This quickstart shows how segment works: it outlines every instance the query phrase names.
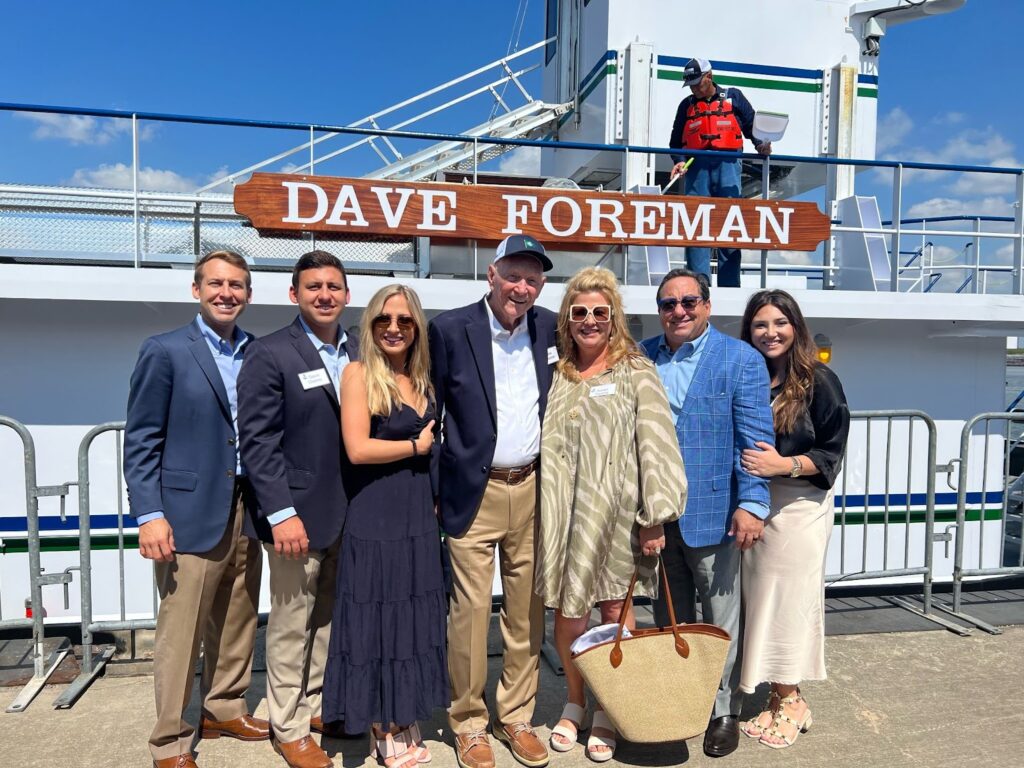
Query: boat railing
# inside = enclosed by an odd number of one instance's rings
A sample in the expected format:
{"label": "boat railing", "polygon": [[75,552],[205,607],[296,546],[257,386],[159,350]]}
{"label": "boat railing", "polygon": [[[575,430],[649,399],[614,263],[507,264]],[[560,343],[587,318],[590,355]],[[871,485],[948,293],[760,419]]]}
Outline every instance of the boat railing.
{"label": "boat railing", "polygon": [[[366,144],[425,142],[473,148],[452,161],[467,182],[487,182],[500,168],[478,148],[492,146],[522,153],[569,152],[611,158],[608,164],[619,168],[605,186],[612,188],[626,177],[631,156],[648,155],[654,177],[679,150],[657,147],[379,129],[379,114],[362,119],[363,125],[333,125],[2,103],[0,112],[47,116],[47,120],[85,119],[113,121],[130,126],[109,135],[130,136],[131,163],[119,163],[117,180],[102,188],[102,176],[55,186],[0,178],[0,260],[29,263],[82,263],[140,267],[189,265],[198,254],[215,247],[234,249],[251,257],[257,269],[286,269],[317,237],[262,237],[234,212],[231,196],[212,189],[242,182],[252,170],[305,171],[347,176],[373,176],[382,158],[376,155],[358,162],[354,153],[318,155],[323,137],[346,136]],[[762,197],[813,201],[833,219],[829,239],[814,252],[746,251],[743,274],[764,284],[788,277],[800,287],[846,290],[852,266],[845,249],[855,239],[881,234],[888,266],[873,278],[867,290],[933,292],[947,284],[940,277],[957,269],[967,276],[957,286],[949,282],[947,292],[1024,294],[1024,170],[1018,168],[804,156],[743,154],[745,168],[760,168]],[[216,176],[211,182],[171,192],[147,189],[160,184],[140,157],[154,126],[181,125],[190,130],[231,129],[300,132],[310,137],[300,146],[309,152],[308,165],[282,165],[296,150]],[[975,174],[1005,188],[1012,186],[1012,216],[973,216],[907,217],[903,202],[910,173]],[[416,241],[331,242],[354,270],[383,274],[482,278],[477,258],[465,256],[475,248],[471,243],[442,264]],[[839,172],[850,177],[848,192],[859,184],[893,213],[887,222],[876,215],[873,225],[840,220],[824,179]],[[790,192],[779,170],[812,169],[822,181]],[[930,243],[926,254],[906,263],[900,256],[911,242]],[[625,252],[606,260],[628,282]],[[234,139],[228,147],[235,155],[248,153],[247,143]],[[682,260],[682,249],[673,248],[669,259]],[[517,174],[507,170],[500,181],[515,181]],[[694,155],[723,156],[713,151],[690,151]],[[8,141],[0,153],[20,151]],[[516,69],[503,76],[517,84]],[[967,241],[971,248],[946,245]]]}

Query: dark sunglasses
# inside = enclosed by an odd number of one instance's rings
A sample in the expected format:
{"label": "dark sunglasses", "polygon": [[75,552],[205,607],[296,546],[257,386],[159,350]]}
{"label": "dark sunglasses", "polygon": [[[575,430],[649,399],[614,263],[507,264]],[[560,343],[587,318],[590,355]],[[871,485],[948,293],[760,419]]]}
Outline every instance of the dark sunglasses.
{"label": "dark sunglasses", "polygon": [[579,323],[585,322],[588,316],[592,316],[596,323],[607,323],[611,321],[612,309],[610,305],[596,305],[592,307],[575,304],[570,306],[569,315],[571,321]]}
{"label": "dark sunglasses", "polygon": [[679,298],[668,298],[662,299],[657,302],[659,311],[663,313],[670,314],[675,311],[676,307],[680,305],[687,311],[692,311],[703,301],[703,297],[690,295]]}
{"label": "dark sunglasses", "polygon": [[388,329],[391,325],[393,320],[400,332],[409,332],[417,325],[413,317],[406,315],[399,315],[395,317],[386,314],[382,314],[375,317],[372,321],[372,328],[376,333]]}

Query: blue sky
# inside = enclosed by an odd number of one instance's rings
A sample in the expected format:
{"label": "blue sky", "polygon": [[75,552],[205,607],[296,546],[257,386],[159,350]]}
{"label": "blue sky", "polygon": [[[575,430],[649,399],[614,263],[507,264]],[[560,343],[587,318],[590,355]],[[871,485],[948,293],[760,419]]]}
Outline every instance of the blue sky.
{"label": "blue sky", "polygon": [[[347,123],[501,56],[509,47],[521,0],[402,2],[194,2],[9,3],[4,12],[4,45],[0,47],[0,101],[340,124]],[[955,163],[1019,165],[1023,107],[1016,93],[1024,4],[1015,0],[969,0],[966,7],[952,14],[890,28],[882,43],[878,156]],[[27,117],[0,113],[0,182],[122,184],[132,164],[126,124],[105,120]],[[241,155],[237,130],[161,124],[144,129],[141,163],[151,187],[185,191],[216,177],[218,171],[302,142],[304,135],[249,132]],[[1007,211],[1007,191],[971,179],[908,178],[908,207],[919,213],[947,212],[971,205],[990,213]],[[543,0],[528,0],[519,43],[521,47],[543,38]],[[487,103],[478,101],[432,128],[456,131],[486,119]],[[363,162],[373,164],[374,156],[363,147]]]}

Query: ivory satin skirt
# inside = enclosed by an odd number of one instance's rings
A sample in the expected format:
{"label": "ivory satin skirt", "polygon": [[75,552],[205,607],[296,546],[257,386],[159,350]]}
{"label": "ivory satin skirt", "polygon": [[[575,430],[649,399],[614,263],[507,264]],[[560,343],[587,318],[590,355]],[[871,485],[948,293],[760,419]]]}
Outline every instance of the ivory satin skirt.
{"label": "ivory satin skirt", "polygon": [[833,490],[824,491],[802,479],[774,478],[770,482],[771,508],[762,539],[743,555],[741,574],[744,609],[743,658],[740,689],[752,693],[759,684],[766,681],[794,685],[806,680],[825,680],[824,645],[824,571],[826,551],[834,520]]}

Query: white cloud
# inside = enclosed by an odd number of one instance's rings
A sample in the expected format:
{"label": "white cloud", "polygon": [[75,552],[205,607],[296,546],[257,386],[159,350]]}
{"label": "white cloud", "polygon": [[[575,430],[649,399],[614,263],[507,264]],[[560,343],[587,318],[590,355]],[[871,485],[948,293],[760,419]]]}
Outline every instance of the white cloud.
{"label": "white cloud", "polygon": [[896,107],[878,120],[876,131],[876,151],[882,153],[900,145],[904,139],[913,129],[913,122],[909,116],[903,109]]}
{"label": "white cloud", "polygon": [[519,176],[540,176],[540,147],[521,147],[503,156],[498,164],[497,173]]}
{"label": "white cloud", "polygon": [[287,174],[293,173],[300,168],[302,164],[298,163],[293,163],[289,162],[284,164],[283,164],[277,172]]}
{"label": "white cloud", "polygon": [[[944,197],[935,197],[913,205],[905,211],[904,216],[908,218],[963,215],[1013,216],[1013,204],[1008,200],[1001,197],[992,196],[983,198],[963,199]],[[988,223],[985,229],[990,230],[995,229],[995,223]]]}
{"label": "white cloud", "polygon": [[[131,121],[126,119],[96,118],[91,116],[42,113],[30,113],[18,112],[15,116],[36,123],[32,135],[35,140],[64,140],[74,145],[105,145],[122,136],[131,136]],[[152,124],[141,124],[140,129],[140,140],[146,140],[152,137],[155,129]]]}
{"label": "white cloud", "polygon": [[[74,186],[115,189],[131,189],[133,185],[132,167],[121,163],[103,164],[91,169],[77,169],[71,178],[65,181],[65,185]],[[195,190],[199,185],[196,181],[169,170],[156,169],[148,167],[142,167],[139,172],[139,190],[186,193]]]}

